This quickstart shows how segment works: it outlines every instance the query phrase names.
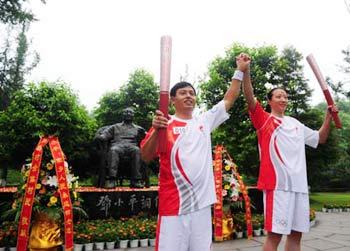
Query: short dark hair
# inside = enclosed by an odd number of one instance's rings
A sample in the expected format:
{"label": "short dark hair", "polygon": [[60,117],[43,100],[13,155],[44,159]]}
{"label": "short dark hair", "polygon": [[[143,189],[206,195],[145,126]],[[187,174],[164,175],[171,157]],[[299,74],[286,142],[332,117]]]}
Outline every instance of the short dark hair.
{"label": "short dark hair", "polygon": [[171,97],[175,97],[176,95],[177,90],[183,88],[187,87],[191,87],[194,91],[194,92],[196,96],[196,92],[194,88],[190,83],[184,81],[176,83],[173,87],[172,87],[170,91],[170,95]]}

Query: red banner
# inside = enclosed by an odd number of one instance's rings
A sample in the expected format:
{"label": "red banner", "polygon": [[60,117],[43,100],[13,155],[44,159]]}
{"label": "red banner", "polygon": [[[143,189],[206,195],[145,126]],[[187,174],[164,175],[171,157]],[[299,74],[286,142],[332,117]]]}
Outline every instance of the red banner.
{"label": "red banner", "polygon": [[69,251],[73,250],[73,214],[67,177],[66,173],[65,166],[64,154],[62,150],[57,137],[50,137],[49,143],[51,152],[55,162],[56,171],[58,183],[58,188],[60,196],[62,208],[63,208],[64,216],[65,238],[65,251]]}
{"label": "red banner", "polygon": [[35,193],[42,160],[43,149],[46,144],[49,143],[52,155],[55,161],[56,172],[58,181],[58,185],[61,202],[64,212],[65,238],[65,250],[69,251],[73,250],[73,216],[68,184],[64,164],[64,155],[62,151],[57,137],[48,136],[40,138],[39,142],[34,151],[32,156],[32,160],[23,200],[18,230],[17,249],[19,251],[27,251],[27,244],[29,236],[29,229],[31,220],[31,216]]}
{"label": "red banner", "polygon": [[223,222],[223,207],[222,186],[222,153],[223,147],[219,145],[217,145],[215,149],[214,168],[214,175],[217,201],[218,202],[214,204],[213,216],[214,228],[214,239],[217,241],[223,241],[223,230],[222,226]]}

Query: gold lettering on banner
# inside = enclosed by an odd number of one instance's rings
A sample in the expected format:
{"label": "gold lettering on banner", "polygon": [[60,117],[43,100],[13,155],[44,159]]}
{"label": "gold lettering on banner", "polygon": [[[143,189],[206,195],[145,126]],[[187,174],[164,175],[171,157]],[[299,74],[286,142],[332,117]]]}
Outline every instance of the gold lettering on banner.
{"label": "gold lettering on banner", "polygon": [[27,217],[23,217],[21,223],[23,225],[28,225],[28,218]]}
{"label": "gold lettering on banner", "polygon": [[56,158],[56,163],[62,163],[63,162],[63,158]]}
{"label": "gold lettering on banner", "polygon": [[33,192],[34,188],[32,187],[27,187],[27,193],[29,194],[33,194]]}
{"label": "gold lettering on banner", "polygon": [[60,149],[58,146],[57,146],[55,146],[51,149],[56,152],[61,150]]}
{"label": "gold lettering on banner", "polygon": [[25,230],[23,229],[21,229],[19,236],[22,237],[27,237],[27,234]]}
{"label": "gold lettering on banner", "polygon": [[39,168],[38,165],[35,164],[31,167],[33,171],[38,171]]}
{"label": "gold lettering on banner", "polygon": [[60,191],[67,190],[68,190],[68,188],[66,182],[60,182],[59,185],[59,189]]}
{"label": "gold lettering on banner", "polygon": [[29,183],[36,183],[36,177],[33,175],[32,174],[29,178]]}
{"label": "gold lettering on banner", "polygon": [[25,200],[24,205],[27,206],[31,206],[31,202],[32,202],[31,198],[25,198]]}
{"label": "gold lettering on banner", "polygon": [[72,233],[72,228],[71,227],[67,227],[66,230],[67,233],[70,234]]}
{"label": "gold lettering on banner", "polygon": [[70,206],[69,202],[67,201],[66,200],[63,204],[63,208],[69,208]]}

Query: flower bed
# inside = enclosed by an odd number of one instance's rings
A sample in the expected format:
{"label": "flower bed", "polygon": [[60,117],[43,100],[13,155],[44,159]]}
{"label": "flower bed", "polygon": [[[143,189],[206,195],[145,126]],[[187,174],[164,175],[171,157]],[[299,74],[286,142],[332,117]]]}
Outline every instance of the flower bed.
{"label": "flower bed", "polygon": [[334,213],[343,212],[350,212],[350,203],[342,204],[324,204],[322,210],[322,212]]}
{"label": "flower bed", "polygon": [[111,219],[102,220],[80,221],[75,224],[74,231],[74,243],[78,244],[83,244],[93,242],[95,243],[100,242],[106,243],[109,242],[117,242],[121,240],[132,240],[151,239],[155,238],[156,229],[157,221],[156,217],[147,218],[143,217],[134,217],[130,218],[120,218],[119,220]]}

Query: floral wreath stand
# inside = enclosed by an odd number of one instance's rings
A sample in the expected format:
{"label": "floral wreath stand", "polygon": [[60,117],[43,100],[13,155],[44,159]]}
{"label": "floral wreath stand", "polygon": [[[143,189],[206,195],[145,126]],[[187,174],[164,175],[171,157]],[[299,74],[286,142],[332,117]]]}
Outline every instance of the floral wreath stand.
{"label": "floral wreath stand", "polygon": [[[248,195],[247,188],[244,184],[242,179],[237,170],[237,167],[234,163],[232,159],[224,147],[220,145],[215,146],[214,171],[214,175],[216,191],[217,199],[217,203],[214,204],[213,216],[214,232],[214,241],[221,241],[225,240],[225,236],[231,235],[233,231],[228,225],[232,224],[232,218],[231,220],[225,217],[223,210],[223,176],[222,171],[224,167],[227,171],[231,170],[233,175],[237,180],[239,185],[240,191],[243,195],[245,207],[245,215],[247,230],[247,235],[248,239],[252,238],[252,234],[253,230],[252,226],[251,207],[250,199]],[[223,164],[223,156],[226,157],[225,166]]]}
{"label": "floral wreath stand", "polygon": [[26,185],[25,193],[23,199],[18,229],[17,250],[20,251],[26,251],[29,235],[29,231],[31,220],[32,209],[33,205],[36,188],[40,171],[44,146],[49,145],[51,153],[55,162],[55,167],[58,183],[58,189],[64,214],[65,251],[73,251],[73,219],[72,206],[64,163],[64,154],[61,148],[58,138],[54,136],[44,136],[46,137],[41,137],[33,153],[31,165]]}

